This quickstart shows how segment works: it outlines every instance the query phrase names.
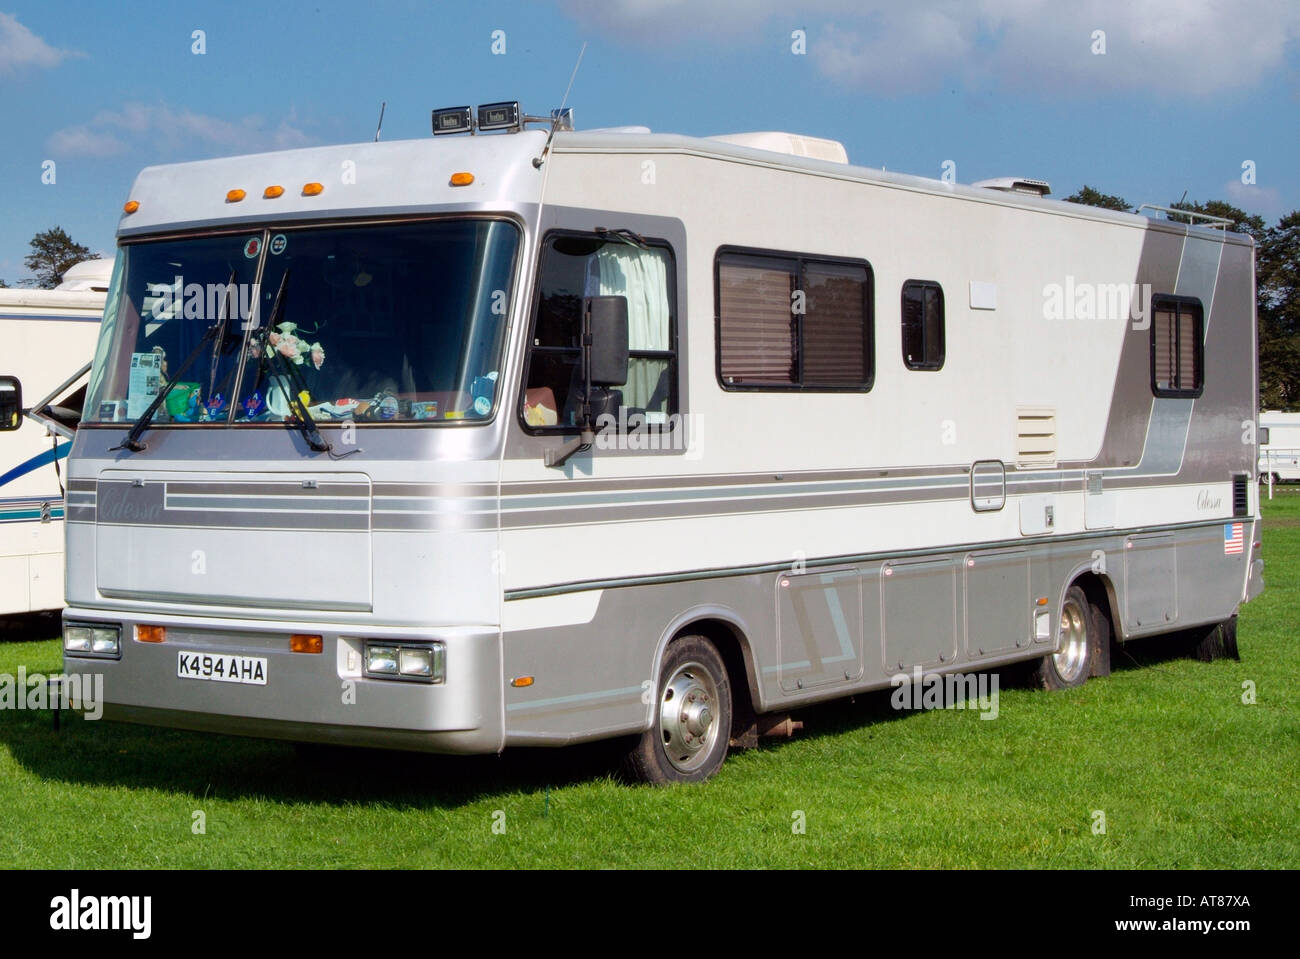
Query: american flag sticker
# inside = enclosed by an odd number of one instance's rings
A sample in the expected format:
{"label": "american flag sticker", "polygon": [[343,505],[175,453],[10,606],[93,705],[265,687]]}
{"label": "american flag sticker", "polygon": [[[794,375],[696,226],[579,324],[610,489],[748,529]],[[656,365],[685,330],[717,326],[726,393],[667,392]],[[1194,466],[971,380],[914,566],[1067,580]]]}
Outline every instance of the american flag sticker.
{"label": "american flag sticker", "polygon": [[1244,550],[1243,523],[1224,524],[1224,555],[1242,554]]}

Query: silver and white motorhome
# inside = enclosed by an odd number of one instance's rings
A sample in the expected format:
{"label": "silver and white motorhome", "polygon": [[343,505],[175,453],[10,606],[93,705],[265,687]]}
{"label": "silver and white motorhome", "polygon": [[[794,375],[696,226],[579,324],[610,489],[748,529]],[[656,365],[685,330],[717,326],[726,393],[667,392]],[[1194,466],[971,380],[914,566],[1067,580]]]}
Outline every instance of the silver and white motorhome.
{"label": "silver and white motorhome", "polygon": [[704,779],[771,717],[812,702],[888,686],[896,674],[971,671],[1032,660],[1045,686],[1070,687],[1108,670],[1109,642],[1198,627],[1233,649],[1237,608],[1262,588],[1252,425],[1256,414],[1253,248],[1247,236],[1043,199],[1040,180],[961,186],[849,165],[839,145],[776,133],[699,139],[629,128],[586,132],[523,129],[516,104],[435,113],[433,139],[305,149],[144,169],[120,218],[118,258],[82,424],[69,462],[67,671],[104,674],[108,718],[267,737],[467,753],[629,736],[628,768],[650,782]]}
{"label": "silver and white motorhome", "polygon": [[[61,607],[64,596],[63,531],[64,499],[57,461],[67,456],[80,409],[76,404],[78,380],[84,391],[84,375],[73,376],[93,355],[112,266],[111,261],[89,260],[70,267],[56,290],[0,289],[0,616]],[[49,410],[48,403],[70,402],[76,410]],[[24,415],[24,401],[35,401],[35,418]]]}
{"label": "silver and white motorhome", "polygon": [[1259,428],[1267,433],[1261,437],[1258,468],[1260,479],[1277,483],[1288,481],[1300,481],[1300,412],[1262,411],[1259,415]]}

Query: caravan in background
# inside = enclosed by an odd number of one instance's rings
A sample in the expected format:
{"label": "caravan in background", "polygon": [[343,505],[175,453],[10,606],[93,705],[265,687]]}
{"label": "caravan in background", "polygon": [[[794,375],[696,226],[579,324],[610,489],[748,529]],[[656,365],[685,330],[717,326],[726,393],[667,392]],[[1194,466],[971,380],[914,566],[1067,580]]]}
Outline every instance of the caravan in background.
{"label": "caravan in background", "polygon": [[[80,416],[86,367],[93,354],[113,265],[112,259],[88,260],[69,268],[57,289],[0,289],[0,402],[5,410],[0,416],[0,615],[60,608],[64,601],[64,494],[57,461],[68,455],[71,437]],[[23,415],[32,406],[35,417]]]}

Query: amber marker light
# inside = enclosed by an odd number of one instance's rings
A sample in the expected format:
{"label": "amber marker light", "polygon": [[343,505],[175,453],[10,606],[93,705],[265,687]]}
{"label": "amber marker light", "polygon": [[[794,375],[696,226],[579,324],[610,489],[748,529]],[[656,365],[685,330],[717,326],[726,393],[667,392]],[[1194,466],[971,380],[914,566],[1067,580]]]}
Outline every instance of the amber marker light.
{"label": "amber marker light", "polygon": [[451,175],[449,183],[453,186],[465,186],[474,183],[474,175],[469,172],[456,172]]}
{"label": "amber marker light", "polygon": [[1048,597],[1041,597],[1036,600],[1036,605],[1040,607],[1046,606],[1048,603]]}
{"label": "amber marker light", "polygon": [[136,641],[146,643],[161,643],[165,642],[166,636],[166,631],[164,626],[158,625],[152,625],[136,624],[134,627],[134,633]]}
{"label": "amber marker light", "polygon": [[284,188],[279,185],[270,185],[265,188],[263,195],[264,198],[271,199],[280,197],[284,192]]}
{"label": "amber marker light", "polygon": [[534,681],[534,676],[522,676],[511,679],[511,686],[517,688],[524,688],[533,685]]}
{"label": "amber marker light", "polygon": [[321,194],[324,188],[322,183],[317,182],[309,182],[302,187],[302,194],[305,196],[315,196]]}
{"label": "amber marker light", "polygon": [[140,205],[138,201],[131,200],[125,203],[123,207],[124,214],[133,214],[138,210]]}
{"label": "amber marker light", "polygon": [[242,201],[246,197],[246,192],[241,189],[232,189],[226,193],[226,202],[231,203]]}
{"label": "amber marker light", "polygon": [[290,638],[290,648],[292,652],[301,653],[320,654],[323,650],[323,640],[321,635],[301,634],[293,634]]}

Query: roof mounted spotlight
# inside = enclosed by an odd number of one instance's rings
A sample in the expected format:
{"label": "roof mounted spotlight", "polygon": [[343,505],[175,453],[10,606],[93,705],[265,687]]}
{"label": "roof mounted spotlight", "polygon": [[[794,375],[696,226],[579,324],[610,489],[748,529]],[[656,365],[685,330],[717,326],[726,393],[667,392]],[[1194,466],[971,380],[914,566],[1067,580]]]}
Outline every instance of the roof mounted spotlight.
{"label": "roof mounted spotlight", "polygon": [[519,101],[508,101],[478,106],[478,131],[486,131],[505,130],[516,132],[522,129]]}
{"label": "roof mounted spotlight", "polygon": [[460,107],[439,109],[432,112],[432,131],[435,136],[473,132],[473,119],[471,109],[468,105]]}
{"label": "roof mounted spotlight", "polygon": [[1042,197],[1051,194],[1050,184],[1044,180],[1026,177],[1003,177],[976,181],[970,185],[1010,193],[1017,193]]}

